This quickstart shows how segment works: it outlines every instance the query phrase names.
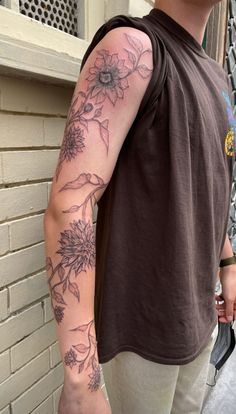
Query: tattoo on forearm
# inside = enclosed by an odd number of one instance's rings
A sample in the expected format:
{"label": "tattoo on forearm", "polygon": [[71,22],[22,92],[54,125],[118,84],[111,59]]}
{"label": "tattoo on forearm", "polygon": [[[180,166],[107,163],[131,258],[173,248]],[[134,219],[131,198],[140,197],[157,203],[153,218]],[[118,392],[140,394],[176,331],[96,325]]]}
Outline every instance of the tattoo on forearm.
{"label": "tattoo on forearm", "polygon": [[82,209],[82,220],[86,220],[86,214],[88,205],[90,204],[92,210],[94,205],[95,205],[97,201],[96,197],[96,193],[105,189],[106,185],[103,179],[95,174],[85,173],[81,173],[76,179],[65,184],[59,191],[60,192],[68,190],[78,190],[83,189],[89,191],[82,203],[78,205],[74,205],[68,209],[63,211],[63,213],[75,213]]}
{"label": "tattoo on forearm", "polygon": [[88,387],[91,392],[98,390],[100,385],[101,379],[100,367],[97,358],[97,344],[95,336],[92,335],[91,331],[94,324],[94,319],[88,323],[83,325],[81,325],[69,331],[74,332],[78,332],[82,337],[77,344],[73,345],[64,355],[64,363],[72,369],[77,366],[78,370],[78,374],[79,374],[85,371],[89,371],[89,382]]}
{"label": "tattoo on forearm", "polygon": [[89,269],[95,267],[95,236],[93,226],[88,222],[79,219],[70,223],[70,228],[62,232],[59,242],[60,248],[56,253],[61,256],[60,262],[54,267],[51,257],[47,257],[46,262],[46,269],[49,275],[48,281],[55,318],[58,323],[62,322],[64,315],[64,310],[67,305],[64,296],[65,292],[68,291],[77,298],[78,302],[80,302],[80,293],[78,285],[76,281],[77,277],[81,272],[85,272]]}
{"label": "tattoo on forearm", "polygon": [[[109,119],[101,119],[103,112],[103,104],[107,99],[114,107],[118,100],[124,98],[124,91],[129,88],[128,78],[136,72],[142,79],[148,79],[153,71],[140,61],[146,53],[151,53],[151,49],[145,49],[141,41],[134,36],[126,34],[125,35],[129,49],[123,48],[127,54],[127,61],[120,58],[118,54],[112,54],[107,50],[101,50],[97,52],[98,56],[95,61],[94,65],[89,70],[89,75],[86,79],[88,82],[87,90],[78,92],[77,96],[73,99],[68,115],[63,141],[55,176],[57,181],[64,162],[69,162],[73,159],[80,153],[84,151],[85,145],[85,133],[89,133],[89,127],[90,123],[97,124],[101,140],[105,146],[107,154],[109,150]],[[81,102],[79,104],[79,98],[81,98]]]}

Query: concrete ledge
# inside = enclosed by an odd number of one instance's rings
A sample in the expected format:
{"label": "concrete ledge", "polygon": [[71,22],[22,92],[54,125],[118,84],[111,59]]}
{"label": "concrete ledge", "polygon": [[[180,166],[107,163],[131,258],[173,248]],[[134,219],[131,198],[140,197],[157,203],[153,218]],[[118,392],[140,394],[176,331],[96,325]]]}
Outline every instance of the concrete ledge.
{"label": "concrete ledge", "polygon": [[70,84],[74,84],[78,77],[81,61],[89,43],[84,40],[79,39],[72,36],[15,12],[4,7],[0,6],[0,73],[4,75],[20,76],[47,81],[51,83]]}

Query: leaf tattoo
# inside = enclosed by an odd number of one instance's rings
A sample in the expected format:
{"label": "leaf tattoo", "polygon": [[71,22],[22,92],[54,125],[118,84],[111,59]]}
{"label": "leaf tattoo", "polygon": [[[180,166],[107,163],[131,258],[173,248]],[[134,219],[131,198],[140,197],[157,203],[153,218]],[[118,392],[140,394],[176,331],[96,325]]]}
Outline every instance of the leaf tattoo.
{"label": "leaf tattoo", "polygon": [[88,323],[77,327],[70,330],[72,332],[78,332],[82,334],[83,338],[79,343],[74,345],[64,354],[64,363],[72,369],[77,366],[78,370],[78,374],[88,370],[90,371],[89,376],[90,380],[89,381],[88,387],[91,392],[97,391],[99,388],[101,380],[101,376],[100,367],[97,358],[96,354],[97,348],[97,343],[95,338],[92,334],[91,331],[94,324],[94,319]]}
{"label": "leaf tattoo", "polygon": [[117,53],[112,54],[106,49],[97,51],[98,56],[95,61],[93,66],[89,68],[89,73],[86,79],[88,83],[87,91],[79,91],[72,99],[72,103],[68,115],[60,154],[55,176],[57,181],[64,162],[70,162],[80,153],[84,151],[85,147],[85,136],[89,131],[89,127],[90,123],[97,124],[100,137],[108,155],[110,138],[109,127],[109,119],[100,120],[103,113],[103,104],[107,99],[114,107],[118,100],[124,99],[125,90],[129,88],[128,78],[136,72],[142,79],[146,79],[151,76],[152,70],[146,65],[140,62],[145,53],[151,53],[151,49],[144,49],[142,42],[134,36],[124,33],[129,47],[124,49],[127,54],[127,62],[119,57]]}
{"label": "leaf tattoo", "polygon": [[81,173],[76,179],[65,184],[59,191],[60,192],[68,190],[73,190],[88,189],[88,194],[83,202],[79,205],[74,205],[68,209],[62,211],[65,213],[75,213],[82,209],[82,219],[85,220],[86,218],[86,212],[89,202],[93,206],[96,202],[95,194],[99,191],[103,190],[106,186],[102,178],[95,174],[85,173]]}

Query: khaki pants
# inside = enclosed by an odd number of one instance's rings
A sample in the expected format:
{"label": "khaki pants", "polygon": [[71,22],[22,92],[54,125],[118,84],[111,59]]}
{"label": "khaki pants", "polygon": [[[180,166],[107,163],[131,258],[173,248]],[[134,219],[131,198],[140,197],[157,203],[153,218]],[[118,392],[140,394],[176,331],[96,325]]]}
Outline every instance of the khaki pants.
{"label": "khaki pants", "polygon": [[112,414],[198,414],[201,412],[206,386],[210,355],[213,345],[213,338],[201,354],[191,363],[181,366],[174,366],[158,364],[145,359],[132,352],[123,352],[118,355],[107,363],[103,364],[103,373],[107,391],[112,410]]}

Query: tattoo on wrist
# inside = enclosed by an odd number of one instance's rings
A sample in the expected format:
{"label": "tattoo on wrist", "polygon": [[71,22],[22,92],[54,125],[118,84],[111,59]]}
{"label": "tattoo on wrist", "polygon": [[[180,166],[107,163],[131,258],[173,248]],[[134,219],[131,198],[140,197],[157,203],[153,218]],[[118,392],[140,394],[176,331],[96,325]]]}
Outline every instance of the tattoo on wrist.
{"label": "tattoo on wrist", "polygon": [[79,336],[78,337],[79,342],[71,347],[64,355],[64,361],[65,365],[70,367],[71,369],[78,368],[78,374],[82,374],[80,373],[87,371],[90,373],[88,375],[90,379],[88,385],[89,390],[92,392],[97,391],[99,388],[101,380],[101,375],[100,368],[97,357],[97,344],[95,336],[91,332],[94,325],[94,319],[88,323],[77,327],[70,330],[72,332],[78,332]]}
{"label": "tattoo on wrist", "polygon": [[84,151],[85,147],[85,136],[89,131],[89,124],[96,124],[98,128],[100,138],[106,149],[107,155],[109,151],[109,119],[100,120],[103,114],[103,104],[107,99],[114,107],[117,101],[124,98],[124,91],[129,88],[128,78],[136,72],[142,79],[148,79],[153,71],[140,61],[146,53],[151,53],[151,49],[145,49],[141,41],[134,36],[124,34],[127,41],[127,47],[123,49],[127,54],[127,59],[121,59],[117,53],[111,54],[106,48],[97,52],[98,56],[94,62],[94,66],[90,67],[88,76],[86,79],[88,83],[86,91],[78,91],[72,99],[72,103],[68,114],[63,141],[60,152],[59,159],[55,175],[57,181],[64,162],[69,162],[76,158],[78,154]]}
{"label": "tattoo on wrist", "polygon": [[46,269],[49,275],[48,281],[55,318],[58,324],[62,322],[64,315],[64,311],[67,304],[64,297],[66,291],[70,292],[80,303],[80,291],[76,279],[81,272],[86,272],[88,268],[95,268],[95,235],[93,227],[90,223],[79,219],[70,223],[70,227],[62,232],[59,242],[60,248],[56,253],[61,256],[60,262],[54,267],[51,257],[47,257],[46,262]]}

